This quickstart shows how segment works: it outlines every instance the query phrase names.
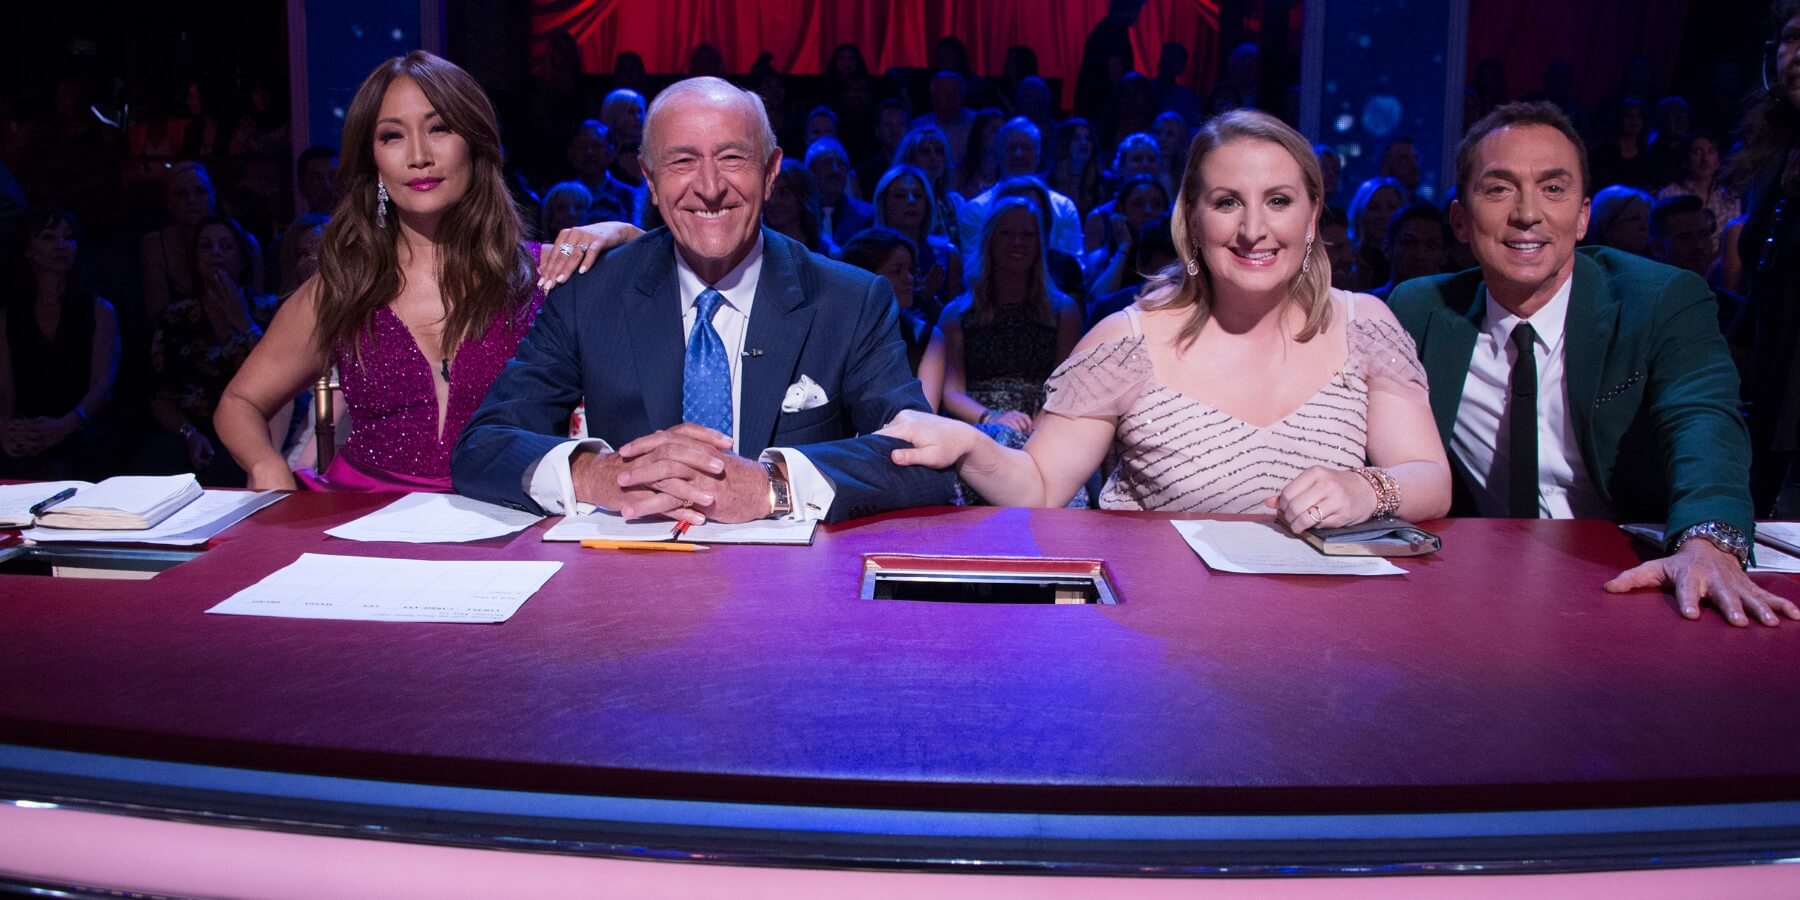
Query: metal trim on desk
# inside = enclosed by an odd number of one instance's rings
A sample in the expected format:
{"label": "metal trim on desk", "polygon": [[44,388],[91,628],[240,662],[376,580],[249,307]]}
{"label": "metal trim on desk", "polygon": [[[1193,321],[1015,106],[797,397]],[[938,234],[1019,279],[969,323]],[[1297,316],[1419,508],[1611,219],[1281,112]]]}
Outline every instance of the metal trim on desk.
{"label": "metal trim on desk", "polygon": [[1119,815],[940,812],[702,802],[509,791],[299,775],[0,745],[0,802],[25,808],[60,808],[216,826],[486,849],[556,853],[622,859],[703,862],[805,868],[866,868],[912,871],[984,871],[1082,875],[1247,876],[1554,873],[1800,862],[1800,802],[1577,810],[1365,815]]}

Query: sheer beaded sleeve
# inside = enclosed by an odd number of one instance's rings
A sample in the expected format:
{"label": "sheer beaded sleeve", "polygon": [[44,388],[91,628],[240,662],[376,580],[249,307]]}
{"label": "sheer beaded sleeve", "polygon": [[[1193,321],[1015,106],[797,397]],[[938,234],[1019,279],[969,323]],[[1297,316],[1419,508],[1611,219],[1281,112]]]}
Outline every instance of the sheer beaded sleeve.
{"label": "sheer beaded sleeve", "polygon": [[1071,356],[1046,381],[1044,410],[1071,417],[1117,417],[1125,414],[1148,385],[1153,371],[1141,336],[1131,336],[1098,345]]}
{"label": "sheer beaded sleeve", "polygon": [[1423,391],[1427,389],[1427,376],[1417,354],[1413,340],[1398,324],[1383,318],[1359,318],[1348,322],[1349,351],[1346,369],[1348,374],[1359,376],[1370,382],[1371,386],[1395,387]]}

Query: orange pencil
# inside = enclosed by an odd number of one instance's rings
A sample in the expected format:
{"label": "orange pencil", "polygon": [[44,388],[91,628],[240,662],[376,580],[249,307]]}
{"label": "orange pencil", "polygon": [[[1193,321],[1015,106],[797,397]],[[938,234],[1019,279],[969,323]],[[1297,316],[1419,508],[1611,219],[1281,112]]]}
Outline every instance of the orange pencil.
{"label": "orange pencil", "polygon": [[703,551],[709,549],[704,545],[678,542],[586,539],[580,542],[582,547],[590,549],[612,549],[690,552]]}

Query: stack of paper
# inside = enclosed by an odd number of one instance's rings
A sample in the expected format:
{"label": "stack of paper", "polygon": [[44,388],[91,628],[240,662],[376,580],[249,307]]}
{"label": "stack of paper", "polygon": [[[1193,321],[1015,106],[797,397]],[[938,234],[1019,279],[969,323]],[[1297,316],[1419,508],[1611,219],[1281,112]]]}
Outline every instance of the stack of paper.
{"label": "stack of paper", "polygon": [[[616,540],[621,541],[667,541],[676,540],[678,523],[662,518],[627,520],[615,513],[599,510],[588,514],[566,517],[544,533],[544,541]],[[684,542],[711,544],[771,544],[806,545],[812,542],[817,521],[775,520],[761,520],[739,524],[709,523],[691,527],[678,534]]]}
{"label": "stack of paper", "polygon": [[1404,575],[1405,571],[1379,557],[1325,556],[1273,521],[1212,521],[1184,520],[1171,523],[1208,566],[1217,571],[1239,573],[1344,575]]}
{"label": "stack of paper", "polygon": [[199,497],[152,528],[137,530],[49,528],[44,526],[21,531],[21,537],[34,542],[127,543],[154,544],[168,546],[189,546],[203,544],[227,528],[255,512],[284,498],[287,494],[275,491],[253,492],[222,490],[205,490]]}
{"label": "stack of paper", "polygon": [[0,485],[0,528],[20,528],[32,525],[35,519],[30,509],[35,505],[52,498],[65,489],[93,488],[92,483],[79,481],[55,481],[8,485]]}
{"label": "stack of paper", "polygon": [[168,476],[115,476],[90,487],[79,489],[74,497],[56,506],[38,517],[38,525],[45,527],[96,530],[139,530],[151,528],[201,496],[202,490],[192,473]]}

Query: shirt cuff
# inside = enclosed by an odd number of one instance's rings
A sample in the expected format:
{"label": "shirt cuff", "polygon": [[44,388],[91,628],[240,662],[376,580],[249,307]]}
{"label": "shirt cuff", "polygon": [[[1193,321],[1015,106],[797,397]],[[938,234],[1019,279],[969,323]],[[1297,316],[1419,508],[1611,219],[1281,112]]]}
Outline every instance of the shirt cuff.
{"label": "shirt cuff", "polygon": [[836,497],[835,485],[827,478],[801,453],[791,448],[768,448],[758,459],[784,466],[789,483],[792,511],[783,521],[809,521],[823,519]]}
{"label": "shirt cuff", "polygon": [[573,453],[578,449],[591,447],[602,452],[613,452],[607,441],[595,438],[567,440],[556,446],[524,473],[523,480],[527,494],[550,515],[586,514],[598,508],[593,504],[577,501],[572,478],[570,460]]}

